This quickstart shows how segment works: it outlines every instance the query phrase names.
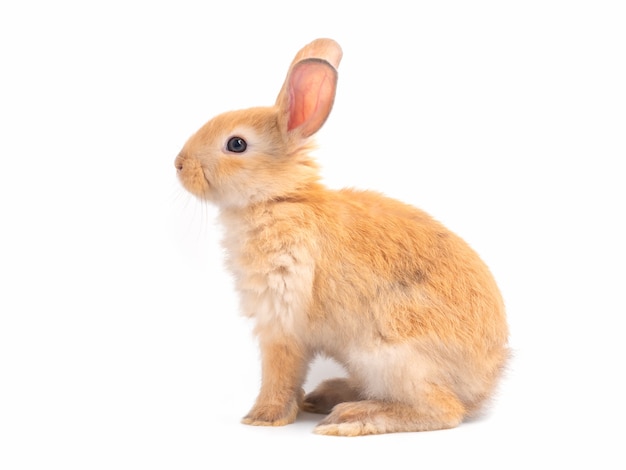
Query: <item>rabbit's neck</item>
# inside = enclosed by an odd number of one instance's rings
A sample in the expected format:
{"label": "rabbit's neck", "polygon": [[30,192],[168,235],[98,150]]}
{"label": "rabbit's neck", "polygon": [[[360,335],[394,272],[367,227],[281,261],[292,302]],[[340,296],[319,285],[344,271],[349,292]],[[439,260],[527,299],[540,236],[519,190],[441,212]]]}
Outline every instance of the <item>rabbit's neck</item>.
{"label": "rabbit's neck", "polygon": [[268,330],[272,333],[296,335],[305,328],[312,295],[314,268],[312,226],[300,204],[287,202],[275,202],[242,209],[221,211],[221,220],[225,229],[223,243],[227,256],[227,266],[234,275],[236,286],[240,294],[242,314],[255,318],[257,322],[257,330]]}

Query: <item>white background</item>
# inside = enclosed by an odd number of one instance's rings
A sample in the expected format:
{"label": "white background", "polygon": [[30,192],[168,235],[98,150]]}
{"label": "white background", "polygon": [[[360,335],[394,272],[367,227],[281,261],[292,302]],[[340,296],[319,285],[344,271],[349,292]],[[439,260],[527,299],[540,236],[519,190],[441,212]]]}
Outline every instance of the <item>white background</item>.
{"label": "white background", "polygon": [[[621,1],[453,2],[225,1],[177,2],[3,2],[0,11],[0,469],[106,469],[287,468],[461,468],[624,468],[624,343],[625,287],[626,21]],[[213,115],[229,109],[272,103],[295,51],[320,35],[335,38],[345,49],[335,110],[319,135],[317,154],[327,185],[376,189],[427,210],[467,240],[491,266],[506,299],[515,358],[487,416],[449,431],[337,439],[311,434],[319,416],[304,415],[293,425],[282,428],[255,428],[238,424],[255,399],[259,383],[258,353],[249,322],[239,317],[231,280],[223,268],[214,208],[196,201],[176,182],[173,159],[188,136]],[[307,389],[340,369],[323,360],[313,365]]]}

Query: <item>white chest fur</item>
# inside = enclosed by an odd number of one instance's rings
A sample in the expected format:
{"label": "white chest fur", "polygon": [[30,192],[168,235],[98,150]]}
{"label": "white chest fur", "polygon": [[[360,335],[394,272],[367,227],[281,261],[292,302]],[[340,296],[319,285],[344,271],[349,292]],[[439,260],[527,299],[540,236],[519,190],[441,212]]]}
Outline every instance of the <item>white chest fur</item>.
{"label": "white chest fur", "polygon": [[264,210],[249,211],[225,211],[220,215],[225,228],[223,245],[227,253],[227,266],[235,276],[235,283],[240,295],[241,310],[244,315],[255,319],[257,332],[263,331],[267,334],[298,334],[305,326],[312,296],[314,265],[310,244],[304,227],[283,211],[265,208]]}

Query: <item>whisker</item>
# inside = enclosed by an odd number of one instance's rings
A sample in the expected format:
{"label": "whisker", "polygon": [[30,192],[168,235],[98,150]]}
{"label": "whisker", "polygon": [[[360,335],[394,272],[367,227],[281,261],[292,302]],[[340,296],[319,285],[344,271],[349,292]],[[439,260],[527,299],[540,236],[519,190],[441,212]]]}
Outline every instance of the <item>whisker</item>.
{"label": "whisker", "polygon": [[170,200],[175,203],[180,201],[182,197],[182,194],[184,194],[184,189],[179,186],[172,186],[172,188],[170,192]]}
{"label": "whisker", "polygon": [[181,185],[177,184],[172,187],[170,194],[171,210],[176,212],[175,216],[177,220],[179,232],[185,243],[202,247],[206,247],[210,240],[215,237],[215,233],[214,228],[215,224],[216,208],[210,201],[197,197],[190,193]]}

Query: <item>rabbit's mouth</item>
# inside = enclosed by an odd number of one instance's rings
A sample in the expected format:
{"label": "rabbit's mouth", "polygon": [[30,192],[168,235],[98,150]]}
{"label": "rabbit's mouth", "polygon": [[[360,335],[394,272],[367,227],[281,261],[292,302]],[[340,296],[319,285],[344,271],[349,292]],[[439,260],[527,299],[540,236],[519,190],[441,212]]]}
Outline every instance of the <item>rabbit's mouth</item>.
{"label": "rabbit's mouth", "polygon": [[191,193],[200,198],[208,198],[210,190],[212,186],[206,174],[206,171],[196,159],[189,158],[179,155],[175,161],[175,166],[177,171],[177,175],[183,186]]}
{"label": "rabbit's mouth", "polygon": [[204,181],[205,182],[207,186],[207,190],[211,188],[213,186],[207,174],[208,172],[208,170],[204,168],[202,168],[202,174]]}

